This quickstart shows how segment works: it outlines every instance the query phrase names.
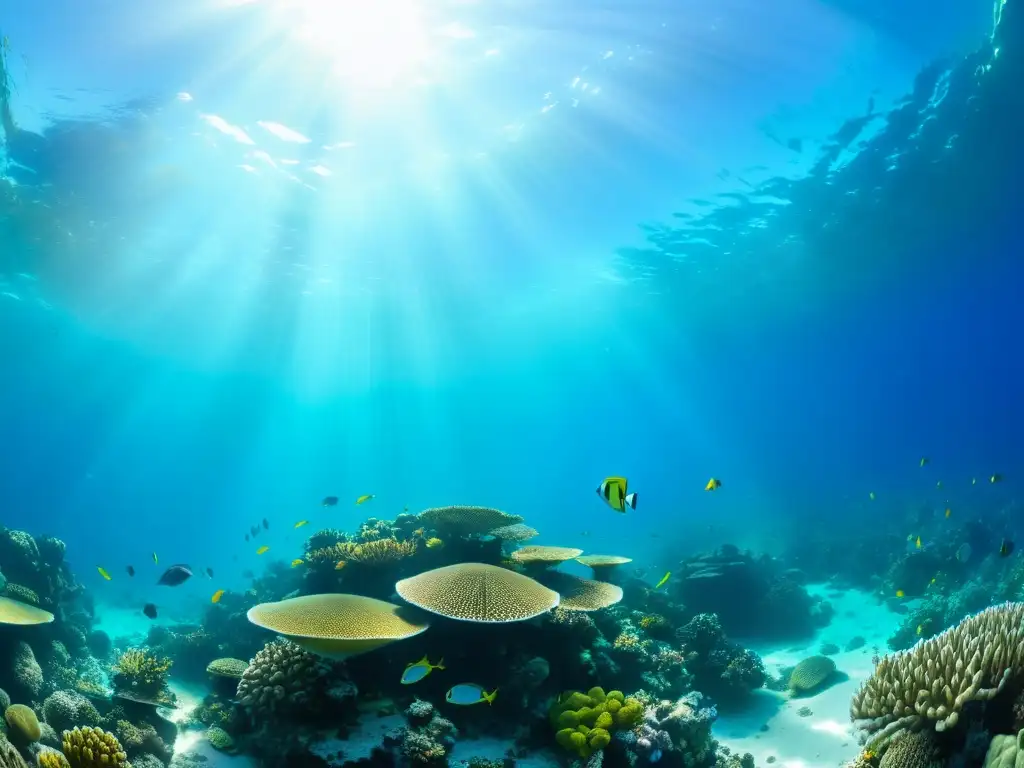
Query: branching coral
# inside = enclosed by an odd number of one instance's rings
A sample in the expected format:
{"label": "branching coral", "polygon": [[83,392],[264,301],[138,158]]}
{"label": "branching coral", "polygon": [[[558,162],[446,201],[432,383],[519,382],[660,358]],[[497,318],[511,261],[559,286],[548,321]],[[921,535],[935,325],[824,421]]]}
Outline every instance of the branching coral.
{"label": "branching coral", "polygon": [[113,667],[113,685],[116,692],[128,691],[145,696],[156,696],[167,688],[168,672],[172,663],[169,659],[159,657],[143,649],[133,648],[123,652]]}
{"label": "branching coral", "polygon": [[711,727],[718,714],[713,706],[704,706],[702,693],[695,691],[675,701],[665,700],[648,705],[643,712],[643,721],[639,726],[619,736],[631,751],[651,762],[657,762],[667,751],[682,752],[680,764],[690,766],[710,765],[714,763],[716,743],[711,735]]}
{"label": "branching coral", "polygon": [[65,731],[62,736],[62,750],[72,768],[121,768],[127,765],[127,756],[116,737],[112,734],[97,728],[76,728],[71,731]]}
{"label": "branching coral", "polygon": [[987,609],[962,621],[956,626],[903,652],[887,656],[880,660],[871,676],[854,695],[851,706],[851,719],[868,735],[867,748],[875,749],[903,730],[917,730],[930,721],[936,730],[943,731],[956,725],[962,708],[969,701],[990,699],[1000,692],[1011,677],[1024,671],[1024,603],[1005,603]]}
{"label": "branching coral", "polygon": [[417,544],[415,540],[399,540],[392,538],[384,538],[361,543],[349,542],[341,542],[309,552],[306,558],[308,564],[314,567],[328,565],[333,568],[340,561],[369,566],[380,566],[396,563],[416,554]]}

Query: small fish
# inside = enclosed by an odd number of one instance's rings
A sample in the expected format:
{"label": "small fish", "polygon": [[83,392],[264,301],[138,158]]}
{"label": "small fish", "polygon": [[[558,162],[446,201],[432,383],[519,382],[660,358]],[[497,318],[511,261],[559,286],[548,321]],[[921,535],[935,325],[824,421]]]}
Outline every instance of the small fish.
{"label": "small fish", "polygon": [[214,573],[212,569],[213,568],[207,567],[205,570],[206,575],[210,578],[212,579],[214,577]]}
{"label": "small fish", "polygon": [[355,502],[356,505],[360,505],[369,500],[375,498],[375,494],[366,494],[368,495],[363,495],[357,498]]}
{"label": "small fish", "polygon": [[1002,481],[1003,477],[999,474],[994,474],[990,476],[990,483],[994,484]]}
{"label": "small fish", "polygon": [[628,508],[632,510],[636,509],[637,493],[628,494],[628,480],[623,477],[612,477],[604,479],[597,489],[597,494],[614,510],[624,514]]}
{"label": "small fish", "polygon": [[712,477],[708,482],[705,487],[705,491],[714,491],[721,487],[721,483],[717,478]]}
{"label": "small fish", "polygon": [[415,536],[419,536],[421,537],[425,535],[425,528],[420,527],[411,533]]}
{"label": "small fish", "polygon": [[946,519],[949,519],[951,515],[951,508],[946,507],[948,508],[945,509],[944,515]]}
{"label": "small fish", "polygon": [[159,563],[158,557],[155,551],[153,552],[152,553],[152,558],[154,563],[157,564]]}
{"label": "small fish", "polygon": [[308,520],[300,520],[294,524],[293,528],[297,529],[302,527],[308,524]]}
{"label": "small fish", "polygon": [[131,577],[134,577],[135,573],[135,568],[131,565],[126,566],[126,568],[127,574]]}
{"label": "small fish", "polygon": [[975,477],[976,478],[972,478],[971,484],[974,485],[978,484],[977,483],[977,478]]}
{"label": "small fish", "polygon": [[345,568],[347,564],[347,561],[343,560],[339,560],[336,564],[334,569],[339,571]]}
{"label": "small fish", "polygon": [[267,545],[261,545],[256,551],[256,555],[261,555],[269,551],[270,547]]}
{"label": "small fish", "polygon": [[929,462],[930,461],[928,457],[922,457],[920,460],[920,467],[922,467],[926,466]]}
{"label": "small fish", "polygon": [[435,548],[444,547],[444,541],[436,537],[432,537],[427,539],[425,543],[427,547],[431,549]]}
{"label": "small fish", "polygon": [[337,496],[326,496],[322,501],[322,506],[327,507],[332,506],[336,506],[339,500]]}
{"label": "small fish", "polygon": [[922,633],[923,629],[923,625],[919,624],[916,629],[916,633],[919,637]]}
{"label": "small fish", "polygon": [[869,498],[872,502],[873,501],[876,499],[876,495],[874,492],[870,492],[869,494]]}
{"label": "small fish", "polygon": [[169,567],[162,575],[156,584],[174,587],[183,583],[193,575],[189,565],[177,564]]}
{"label": "small fish", "polygon": [[942,481],[940,480],[936,482],[936,488],[941,489],[943,486]]}
{"label": "small fish", "polygon": [[403,513],[408,513],[409,511],[409,507],[407,506],[405,506],[403,511],[405,512]]}
{"label": "small fish", "polygon": [[1004,538],[1001,542],[998,553],[1000,557],[1007,557],[1013,553],[1015,546],[1013,541]]}
{"label": "small fish", "polygon": [[965,563],[970,559],[972,552],[971,544],[965,543],[956,549],[955,558],[960,562]]}
{"label": "small fish", "polygon": [[112,577],[110,575],[103,567],[97,565],[97,570],[103,579],[110,581]]}
{"label": "small fish", "polygon": [[922,544],[921,537],[917,536],[915,540],[915,547],[916,549],[920,549],[922,548]]}
{"label": "small fish", "polygon": [[265,517],[262,521],[262,525],[264,529],[269,529],[269,523],[268,521]]}
{"label": "small fish", "polygon": [[585,530],[580,532],[580,536],[582,537],[586,537],[591,535],[591,533],[589,530]]}
{"label": "small fish", "polygon": [[157,607],[151,603],[146,603],[141,611],[145,614],[144,615],[151,619],[156,619],[158,614],[157,611]]}
{"label": "small fish", "polygon": [[443,659],[440,659],[437,665],[432,665],[429,661],[426,655],[421,660],[407,665],[400,679],[400,683],[404,685],[412,684],[421,681],[426,677],[434,670],[444,670]]}
{"label": "small fish", "polygon": [[932,585],[936,584],[937,580],[937,577],[933,577],[930,581],[931,586]]}
{"label": "small fish", "polygon": [[671,571],[665,572],[665,574],[654,587],[653,589],[658,589],[668,582],[671,576]]}
{"label": "small fish", "polygon": [[213,594],[211,598],[211,603],[215,604],[219,602],[225,593],[226,590],[220,589]]}
{"label": "small fish", "polygon": [[896,598],[901,598],[905,597],[905,592],[901,589],[897,589],[895,593]]}
{"label": "small fish", "polygon": [[245,537],[245,541],[248,542],[250,541],[250,535],[247,533],[246,532],[244,539]]}
{"label": "small fish", "polygon": [[294,568],[303,564],[304,560],[300,558],[296,558],[291,561],[291,567]]}
{"label": "small fish", "polygon": [[258,525],[250,527],[250,532],[253,537],[257,536],[260,530],[259,526]]}
{"label": "small fish", "polygon": [[497,688],[489,694],[479,685],[471,683],[464,683],[453,686],[446,694],[446,701],[452,704],[467,706],[473,705],[485,702],[492,705],[498,690]]}

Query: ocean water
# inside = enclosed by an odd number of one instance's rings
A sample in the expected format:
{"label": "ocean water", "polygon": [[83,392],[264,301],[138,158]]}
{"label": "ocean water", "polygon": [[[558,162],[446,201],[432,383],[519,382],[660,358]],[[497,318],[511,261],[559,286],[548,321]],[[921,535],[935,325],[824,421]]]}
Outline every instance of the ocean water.
{"label": "ocean water", "polygon": [[[774,556],[825,550],[875,536],[912,537],[942,509],[1009,539],[1020,536],[1024,368],[1020,203],[1024,21],[1019,0],[876,1],[499,3],[391,1],[370,5],[292,0],[192,0],[171,4],[108,0],[84,15],[71,0],[52,0],[45,21],[29,2],[0,7],[10,116],[0,139],[0,524],[64,539],[71,568],[97,601],[100,624],[112,634],[146,631],[141,604],[157,601],[166,621],[197,621],[215,589],[241,590],[271,562],[299,558],[308,532],[450,504],[484,504],[523,516],[548,543],[632,557],[651,585],[683,558],[727,544]],[[593,491],[611,475],[624,475],[640,501],[630,514],[614,514]],[[190,563],[198,575],[178,590],[154,591],[155,576],[174,562]]]}

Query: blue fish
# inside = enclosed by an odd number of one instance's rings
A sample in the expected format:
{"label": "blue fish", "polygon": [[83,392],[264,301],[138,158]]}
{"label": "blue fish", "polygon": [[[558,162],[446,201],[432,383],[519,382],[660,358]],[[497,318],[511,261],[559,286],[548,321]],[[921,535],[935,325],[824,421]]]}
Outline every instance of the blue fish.
{"label": "blue fish", "polygon": [[479,685],[471,683],[464,683],[453,686],[446,694],[446,701],[453,704],[466,706],[473,705],[485,702],[492,704],[496,696],[498,690],[497,688],[489,694]]}
{"label": "blue fish", "polygon": [[444,670],[443,662],[443,658],[439,660],[438,665],[431,665],[426,654],[422,659],[416,662],[408,664],[402,674],[400,682],[405,685],[416,683],[422,680],[427,676],[435,669]]}

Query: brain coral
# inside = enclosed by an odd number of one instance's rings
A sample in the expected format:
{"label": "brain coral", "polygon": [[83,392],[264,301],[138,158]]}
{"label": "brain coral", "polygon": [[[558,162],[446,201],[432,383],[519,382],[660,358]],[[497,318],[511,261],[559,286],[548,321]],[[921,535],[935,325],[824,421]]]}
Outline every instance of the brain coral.
{"label": "brain coral", "polygon": [[5,719],[8,725],[10,739],[16,743],[25,744],[36,742],[41,738],[41,730],[39,721],[35,713],[30,707],[20,704],[14,704],[5,709]]}
{"label": "brain coral", "polygon": [[318,657],[289,642],[276,641],[267,644],[250,663],[238,685],[237,694],[239,703],[251,711],[265,717],[289,711],[300,710],[308,704],[327,670]]}
{"label": "brain coral", "polygon": [[432,570],[398,582],[394,588],[402,598],[423,609],[453,619],[485,623],[523,621],[545,613],[558,605],[559,595],[531,578],[505,568],[481,563],[461,563]]}
{"label": "brain coral", "polygon": [[943,763],[940,759],[935,737],[933,731],[920,731],[916,732],[904,732],[892,740],[881,759],[879,768],[937,768]]}
{"label": "brain coral", "polygon": [[789,681],[789,689],[798,694],[811,692],[823,685],[836,671],[836,665],[829,657],[819,655],[807,658],[798,663],[791,673]]}
{"label": "brain coral", "polygon": [[987,609],[965,619],[955,626],[902,652],[884,657],[877,665],[871,677],[863,683],[852,699],[851,718],[869,737],[868,748],[885,742],[904,729],[916,730],[926,721],[933,722],[937,732],[956,726],[962,708],[968,701],[992,699],[1012,676],[1024,672],[1024,603],[1005,603]]}
{"label": "brain coral", "polygon": [[62,733],[62,750],[72,768],[127,768],[127,756],[115,736],[98,728],[77,728]]}
{"label": "brain coral", "polygon": [[82,695],[74,691],[62,690],[52,694],[44,701],[42,710],[45,721],[57,731],[70,729],[77,725],[97,725],[100,721],[100,715],[93,704]]}
{"label": "brain coral", "polygon": [[221,658],[213,660],[209,663],[206,669],[207,673],[214,676],[240,679],[248,666],[248,662],[239,659],[231,658]]}

